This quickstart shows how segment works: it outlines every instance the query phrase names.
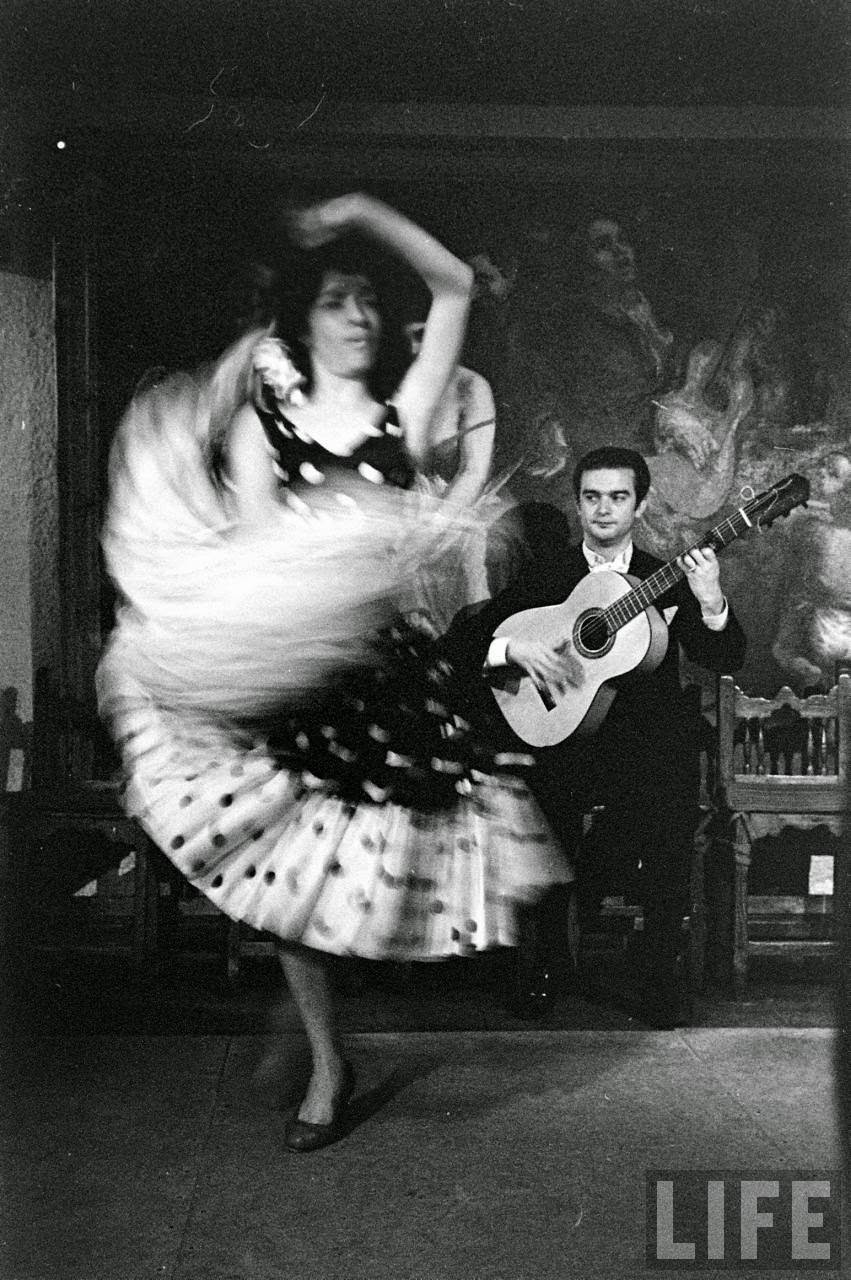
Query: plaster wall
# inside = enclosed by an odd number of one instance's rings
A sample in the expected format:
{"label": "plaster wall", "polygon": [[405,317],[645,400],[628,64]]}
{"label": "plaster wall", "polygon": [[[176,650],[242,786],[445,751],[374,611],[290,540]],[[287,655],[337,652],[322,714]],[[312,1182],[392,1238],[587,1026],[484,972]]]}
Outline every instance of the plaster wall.
{"label": "plaster wall", "polygon": [[58,522],[57,439],[53,288],[50,281],[0,271],[0,350],[3,356],[0,383],[0,631],[0,686],[17,691],[17,713],[24,722],[32,719],[33,672],[42,664],[57,665],[59,657]]}

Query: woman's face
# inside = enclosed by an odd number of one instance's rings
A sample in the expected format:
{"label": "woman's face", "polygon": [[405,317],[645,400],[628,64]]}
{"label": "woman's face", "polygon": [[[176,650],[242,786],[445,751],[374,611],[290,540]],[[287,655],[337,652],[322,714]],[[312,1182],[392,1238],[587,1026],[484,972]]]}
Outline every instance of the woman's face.
{"label": "woman's face", "polygon": [[308,313],[305,341],[313,363],[340,377],[356,378],[365,376],[373,367],[381,335],[381,322],[375,290],[366,276],[333,270],[325,274],[318,294]]}

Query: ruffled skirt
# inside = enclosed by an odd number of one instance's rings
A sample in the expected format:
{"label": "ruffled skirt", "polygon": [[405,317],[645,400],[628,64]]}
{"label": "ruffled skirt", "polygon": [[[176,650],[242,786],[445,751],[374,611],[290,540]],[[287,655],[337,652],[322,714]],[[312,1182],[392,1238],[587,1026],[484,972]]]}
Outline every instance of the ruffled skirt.
{"label": "ruffled skirt", "polygon": [[456,785],[454,802],[433,807],[346,798],[331,781],[318,779],[308,771],[281,764],[265,744],[198,720],[193,724],[160,709],[139,687],[133,692],[126,674],[109,670],[120,656],[114,648],[101,665],[101,702],[121,743],[127,774],[125,805],[189,881],[229,916],[291,942],[342,955],[401,960],[443,958],[516,943],[517,904],[535,900],[551,884],[572,878],[562,855],[524,781],[508,772],[484,774],[474,769]]}

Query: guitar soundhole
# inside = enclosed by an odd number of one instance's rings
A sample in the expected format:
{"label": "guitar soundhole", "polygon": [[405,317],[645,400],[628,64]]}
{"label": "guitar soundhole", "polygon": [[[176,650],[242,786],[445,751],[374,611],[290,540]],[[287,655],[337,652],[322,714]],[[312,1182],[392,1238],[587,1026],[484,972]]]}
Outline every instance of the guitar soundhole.
{"label": "guitar soundhole", "polygon": [[574,624],[573,641],[577,652],[584,657],[591,658],[599,657],[609,652],[615,641],[615,633],[610,633],[601,609],[592,609],[581,613]]}

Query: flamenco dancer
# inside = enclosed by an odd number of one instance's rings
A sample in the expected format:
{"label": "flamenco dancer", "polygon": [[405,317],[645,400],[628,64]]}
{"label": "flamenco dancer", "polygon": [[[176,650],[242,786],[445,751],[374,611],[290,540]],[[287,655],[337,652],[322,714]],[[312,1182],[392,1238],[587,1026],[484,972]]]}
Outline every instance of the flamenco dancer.
{"label": "flamenco dancer", "polygon": [[[178,376],[135,397],[113,444],[104,549],[122,603],[98,675],[101,710],[122,749],[128,807],[188,879],[231,917],[277,935],[286,982],[303,1020],[313,1060],[309,1086],[283,1137],[293,1151],[314,1151],[340,1138],[354,1080],[338,1037],[326,963],[328,954],[391,959],[433,959],[516,943],[516,908],[570,875],[545,821],[511,762],[488,757],[455,707],[451,671],[402,615],[415,610],[423,569],[464,542],[470,520],[413,490],[417,465],[429,449],[432,416],[460,354],[471,288],[472,271],[425,231],[369,195],[351,194],[291,214],[290,234],[313,264],[285,301],[275,337],[259,330],[240,339],[206,377]],[[387,401],[372,382],[381,365],[382,315],[373,283],[349,255],[350,232],[394,253],[421,277],[432,297],[419,354]]]}

